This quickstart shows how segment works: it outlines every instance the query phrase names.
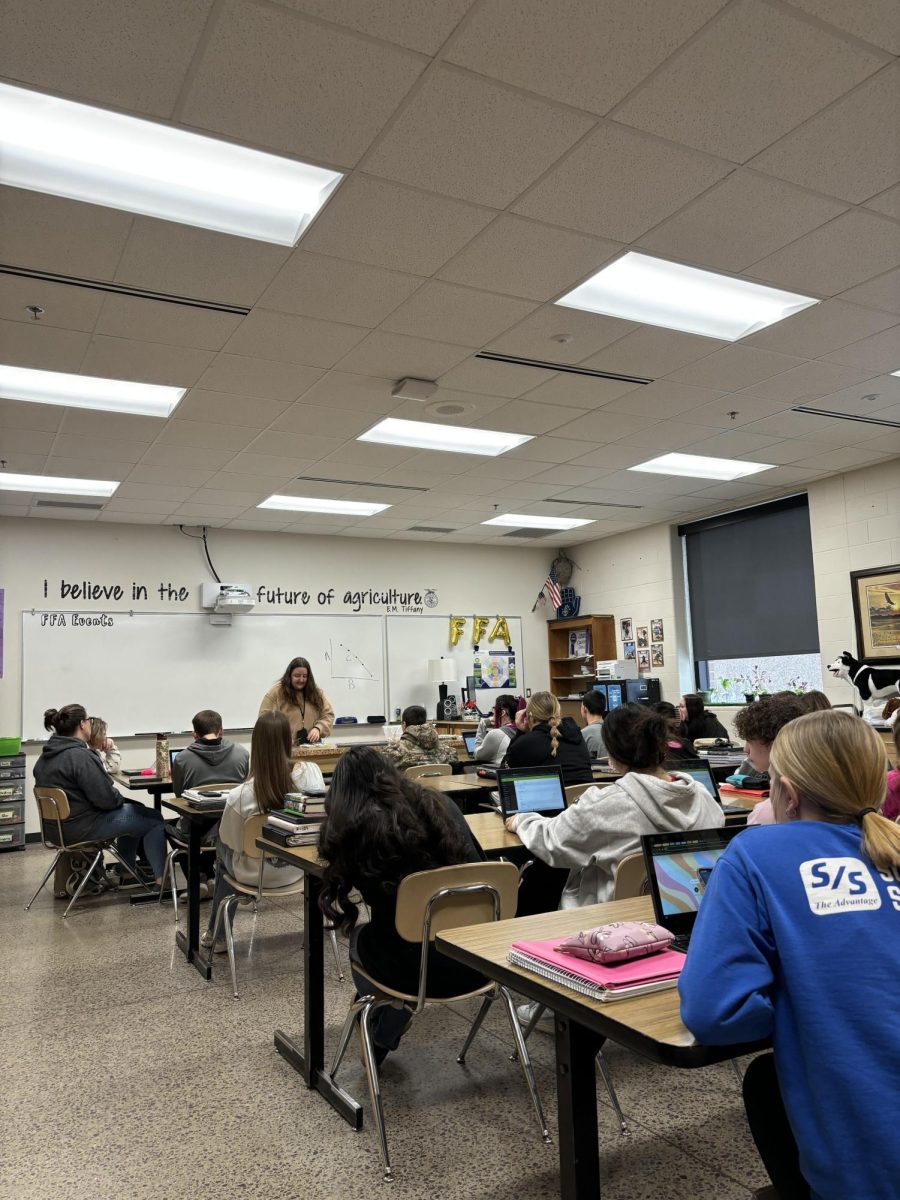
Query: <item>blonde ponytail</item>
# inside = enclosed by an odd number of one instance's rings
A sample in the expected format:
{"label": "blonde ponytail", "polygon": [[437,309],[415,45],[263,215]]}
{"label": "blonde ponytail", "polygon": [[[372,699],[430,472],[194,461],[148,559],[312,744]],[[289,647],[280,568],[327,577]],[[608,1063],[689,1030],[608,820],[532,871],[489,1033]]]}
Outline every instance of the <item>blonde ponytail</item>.
{"label": "blonde ponytail", "polygon": [[823,820],[833,823],[859,823],[862,832],[861,849],[879,871],[890,872],[900,867],[900,826],[880,815],[886,789],[887,758],[882,741],[868,724],[854,715],[835,709],[807,714],[784,726],[773,743],[770,758],[773,773],[790,781],[802,798],[821,812]]}
{"label": "blonde ponytail", "polygon": [[549,724],[551,741],[551,756],[556,757],[559,744],[558,728],[561,720],[561,710],[557,697],[546,691],[533,693],[526,705],[526,712],[533,725],[545,722]]}

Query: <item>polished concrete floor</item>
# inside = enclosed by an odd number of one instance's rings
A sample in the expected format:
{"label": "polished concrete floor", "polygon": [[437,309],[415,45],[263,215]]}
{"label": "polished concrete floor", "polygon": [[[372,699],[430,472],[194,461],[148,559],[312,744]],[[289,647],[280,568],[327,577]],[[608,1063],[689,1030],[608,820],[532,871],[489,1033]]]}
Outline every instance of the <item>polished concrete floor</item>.
{"label": "polished concrete floor", "polygon": [[[50,860],[39,845],[22,852],[0,854],[0,1028],[5,1032],[0,1113],[0,1200],[226,1200],[366,1200],[378,1194],[400,1200],[547,1200],[558,1195],[557,1148],[542,1146],[518,1067],[508,1060],[509,1034],[499,1010],[486,1022],[463,1069],[455,1060],[474,1007],[434,1008],[415,1021],[402,1046],[384,1065],[382,1079],[396,1182],[383,1185],[376,1139],[367,1113],[364,1131],[354,1134],[273,1050],[272,1030],[300,1031],[302,1016],[299,905],[265,905],[257,916],[241,910],[237,923],[241,999],[232,999],[226,961],[217,957],[215,979],[205,984],[175,949],[171,908],[131,907],[121,893],[82,905],[63,922],[63,906],[46,888],[28,914],[22,909]],[[766,1180],[746,1128],[736,1079],[726,1064],[698,1071],[666,1070],[610,1044],[606,1052],[633,1135],[622,1140],[611,1107],[600,1104],[604,1200],[747,1200]],[[531,1047],[551,1129],[556,1134],[552,1040],[535,1033]],[[332,1046],[352,995],[351,983],[340,983],[329,960],[327,974],[328,1038]],[[364,1078],[352,1049],[340,1080],[366,1105]]]}

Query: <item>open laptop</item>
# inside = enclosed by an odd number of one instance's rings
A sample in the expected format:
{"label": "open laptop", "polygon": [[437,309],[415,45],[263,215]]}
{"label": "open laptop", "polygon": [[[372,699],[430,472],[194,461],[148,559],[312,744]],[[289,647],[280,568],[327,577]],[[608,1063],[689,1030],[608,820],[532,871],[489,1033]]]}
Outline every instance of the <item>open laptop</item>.
{"label": "open laptop", "polygon": [[742,832],[742,827],[721,828],[645,835],[640,838],[656,922],[676,935],[669,948],[686,952],[697,914],[713,868],[733,837]]}
{"label": "open laptop", "polygon": [[177,748],[171,748],[168,750],[170,775],[174,767],[175,760],[179,754],[183,751],[184,747],[179,747]]}
{"label": "open laptop", "polygon": [[671,773],[678,773],[689,776],[696,782],[702,785],[717,802],[721,804],[721,799],[717,783],[714,777],[712,769],[708,762],[701,760],[680,760],[664,763],[664,769]]}
{"label": "open laptop", "polygon": [[546,816],[553,816],[567,808],[561,767],[533,767],[516,769],[502,768],[497,770],[499,809],[504,819],[517,813],[533,812]]}
{"label": "open laptop", "polygon": [[470,756],[474,756],[476,737],[476,732],[463,732],[462,737],[466,750]]}

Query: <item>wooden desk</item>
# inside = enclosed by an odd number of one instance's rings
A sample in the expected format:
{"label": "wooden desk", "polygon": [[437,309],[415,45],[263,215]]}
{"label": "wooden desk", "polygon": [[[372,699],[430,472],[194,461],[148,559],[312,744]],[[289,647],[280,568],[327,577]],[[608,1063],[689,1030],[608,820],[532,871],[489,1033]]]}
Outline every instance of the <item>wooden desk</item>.
{"label": "wooden desk", "polygon": [[200,941],[200,863],[202,838],[206,822],[221,815],[225,805],[224,799],[217,808],[195,809],[181,797],[161,798],[161,805],[189,821],[187,871],[187,933],[176,930],[176,943],[189,963],[208,981],[211,977],[211,966],[208,956],[201,952]]}
{"label": "wooden desk", "polygon": [[120,771],[109,776],[114,782],[132,792],[144,790],[153,798],[155,811],[159,812],[161,807],[161,795],[174,791],[171,778],[163,780],[156,776],[129,776]]}
{"label": "wooden desk", "polygon": [[497,785],[496,779],[481,779],[475,773],[469,774],[430,776],[421,776],[414,780],[422,786],[447,794],[496,789]]}
{"label": "wooden desk", "polygon": [[502,819],[498,813],[492,811],[469,814],[465,819],[472,833],[487,856],[497,855],[505,851],[521,849],[523,845],[517,834],[508,831]]}
{"label": "wooden desk", "polygon": [[561,1200],[597,1200],[601,1193],[596,1098],[595,1055],[608,1037],[657,1062],[682,1068],[700,1067],[763,1048],[762,1044],[714,1047],[700,1046],[680,1020],[677,989],[605,1004],[590,999],[509,963],[506,958],[512,943],[522,939],[561,938],[583,929],[617,920],[653,919],[650,899],[645,897],[440,932],[435,941],[440,952],[506,985],[552,1010],[555,1016]]}

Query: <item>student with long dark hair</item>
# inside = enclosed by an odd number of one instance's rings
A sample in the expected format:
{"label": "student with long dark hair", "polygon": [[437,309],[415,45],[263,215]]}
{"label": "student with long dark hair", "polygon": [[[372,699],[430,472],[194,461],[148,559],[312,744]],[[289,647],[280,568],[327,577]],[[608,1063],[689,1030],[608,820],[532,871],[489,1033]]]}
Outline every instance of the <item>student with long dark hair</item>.
{"label": "student with long dark hair", "polygon": [[288,664],[280,680],[275,683],[264,696],[260,705],[259,715],[272,711],[282,712],[289,721],[293,746],[317,743],[331,732],[335,716],[333,707],[315,681],[310,663],[305,657],[295,657]]}
{"label": "student with long dark hair", "polygon": [[669,701],[658,701],[651,706],[653,711],[661,715],[666,722],[668,731],[668,757],[670,762],[699,760],[699,756],[691,742],[681,736],[680,729],[680,724],[675,706]]}
{"label": "student with long dark hair", "polygon": [[44,716],[44,728],[53,731],[33,769],[35,783],[40,787],[56,787],[66,792],[71,815],[64,823],[64,833],[68,841],[87,841],[93,839],[114,839],[124,862],[134,869],[138,844],[141,843],[157,884],[161,882],[166,860],[166,826],[160,814],[134,800],[127,800],[115,789],[98,755],[89,747],[94,723],[81,704],[69,704],[60,709],[47,709]]}
{"label": "student with long dark hair", "polygon": [[834,710],[805,714],[785,725],[773,740],[769,770],[777,825],[764,831],[747,830],[733,840],[711,874],[679,983],[683,1021],[702,1044],[733,1044],[772,1039],[774,1054],[754,1058],[744,1077],[744,1095],[750,1127],[779,1197],[790,1200],[813,1196],[820,1200],[896,1200],[900,1168],[900,1141],[896,1133],[895,1101],[900,1073],[900,1024],[892,1014],[900,971],[900,827],[878,814],[885,790],[886,752],[870,725],[848,713]]}
{"label": "student with long dark hair", "polygon": [[482,742],[476,745],[474,756],[477,761],[490,766],[499,766],[507,751],[510,741],[516,734],[515,720],[519,705],[518,698],[511,694],[502,694],[496,700],[493,712],[492,726],[487,732]]}
{"label": "student with long dark hair", "polygon": [[[348,750],[336,763],[326,801],[326,818],[320,834],[319,851],[326,864],[320,902],[325,917],[351,936],[350,957],[375,979],[401,992],[417,993],[422,946],[400,939],[395,926],[397,888],[408,874],[483,859],[456,804],[401,774],[375,750],[363,747]],[[452,995],[483,986],[483,978],[438,953],[432,946],[429,951],[428,990],[431,996]],[[374,1035],[378,1060],[396,1048],[410,1018],[408,1011],[385,1007],[375,1016]],[[371,913],[369,923],[358,926],[359,906],[353,897],[358,890]],[[361,995],[369,986],[362,976],[354,977]]]}
{"label": "student with long dark hair", "polygon": [[680,735],[692,743],[698,739],[718,738],[727,739],[729,734],[713,712],[705,709],[702,696],[695,693],[689,693],[682,696],[677,709],[680,722]]}

